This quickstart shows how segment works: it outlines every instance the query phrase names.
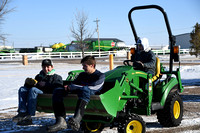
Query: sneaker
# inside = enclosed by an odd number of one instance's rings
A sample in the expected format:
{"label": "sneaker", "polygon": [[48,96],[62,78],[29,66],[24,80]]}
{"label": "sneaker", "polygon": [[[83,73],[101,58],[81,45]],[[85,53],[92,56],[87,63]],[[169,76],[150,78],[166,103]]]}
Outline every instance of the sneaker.
{"label": "sneaker", "polygon": [[25,116],[29,115],[25,112],[26,113],[23,113],[19,112],[18,115],[14,116],[12,119],[13,122],[18,122],[23,120]]}

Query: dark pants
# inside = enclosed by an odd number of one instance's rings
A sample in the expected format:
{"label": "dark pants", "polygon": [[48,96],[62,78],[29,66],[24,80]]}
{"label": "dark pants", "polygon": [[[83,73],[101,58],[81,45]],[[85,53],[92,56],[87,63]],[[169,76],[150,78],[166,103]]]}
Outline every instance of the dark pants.
{"label": "dark pants", "polygon": [[[53,108],[55,116],[56,117],[60,116],[65,117],[66,112],[65,109],[63,99],[67,94],[67,92],[63,89],[65,88],[58,88],[54,89],[52,100],[53,100]],[[82,86],[84,87],[71,87],[71,89],[72,93],[73,93],[77,94],[79,99],[86,101],[88,103],[90,100],[90,96],[95,94],[95,91],[91,90],[86,86]]]}

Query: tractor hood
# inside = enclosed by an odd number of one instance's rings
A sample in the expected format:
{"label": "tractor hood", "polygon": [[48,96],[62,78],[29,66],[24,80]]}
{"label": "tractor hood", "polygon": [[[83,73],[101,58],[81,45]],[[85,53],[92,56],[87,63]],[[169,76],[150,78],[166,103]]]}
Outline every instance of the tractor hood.
{"label": "tractor hood", "polygon": [[114,69],[106,72],[105,73],[105,78],[106,76],[105,81],[106,82],[115,82],[117,79],[120,83],[121,77],[122,79],[122,74],[134,68],[131,66],[119,66]]}

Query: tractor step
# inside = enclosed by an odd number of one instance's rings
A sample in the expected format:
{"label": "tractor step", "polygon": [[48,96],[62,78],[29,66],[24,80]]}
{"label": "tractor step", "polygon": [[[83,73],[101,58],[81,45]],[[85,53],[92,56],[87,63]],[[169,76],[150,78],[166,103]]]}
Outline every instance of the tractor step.
{"label": "tractor step", "polygon": [[163,106],[158,102],[156,102],[151,104],[153,105],[151,107],[153,111],[157,110],[162,109],[165,107]]}

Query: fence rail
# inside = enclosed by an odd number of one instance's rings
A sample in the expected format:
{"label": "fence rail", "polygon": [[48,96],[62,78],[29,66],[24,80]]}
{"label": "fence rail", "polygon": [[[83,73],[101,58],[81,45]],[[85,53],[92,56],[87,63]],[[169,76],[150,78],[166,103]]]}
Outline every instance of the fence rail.
{"label": "fence rail", "polygon": [[[40,60],[46,58],[59,58],[57,59],[66,58],[82,58],[82,52],[51,52],[47,53],[0,53],[0,61],[9,60],[22,60],[22,56],[27,55],[29,61],[30,60]],[[111,54],[112,54],[117,57],[126,57],[127,55],[127,51],[102,51],[100,52],[84,52],[84,55],[90,55],[98,57],[102,57],[107,56]],[[152,51],[156,54],[154,55],[165,55],[170,53],[170,51],[168,50],[154,50]],[[180,54],[187,54],[189,53],[189,49],[180,49]]]}

